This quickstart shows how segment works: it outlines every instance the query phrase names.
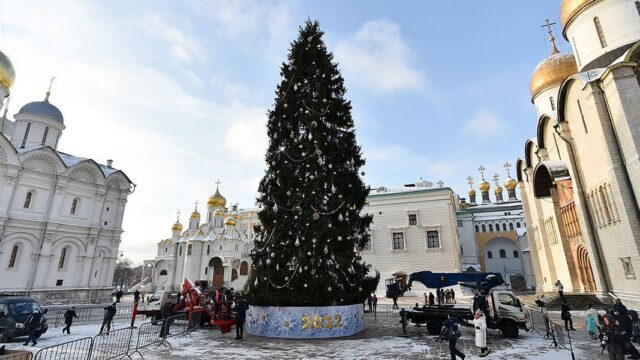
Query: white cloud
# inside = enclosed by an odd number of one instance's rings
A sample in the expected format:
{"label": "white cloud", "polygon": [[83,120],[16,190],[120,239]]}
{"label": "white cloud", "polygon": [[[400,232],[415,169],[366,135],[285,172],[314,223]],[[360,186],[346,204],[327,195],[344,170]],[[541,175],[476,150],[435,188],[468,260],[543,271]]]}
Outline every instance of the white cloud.
{"label": "white cloud", "polygon": [[[452,176],[458,170],[457,164],[444,160],[446,159],[434,160],[427,156],[419,154],[410,149],[400,145],[388,145],[384,146],[367,146],[362,152],[366,154],[367,168],[383,169],[388,173],[403,174],[414,177],[414,179],[404,179],[407,181],[417,180],[422,177],[434,183],[442,178]],[[439,177],[438,179],[430,178],[428,177]]]}
{"label": "white cloud", "polygon": [[235,121],[229,128],[222,143],[229,152],[244,160],[252,160],[263,161],[268,142],[266,130],[266,125],[267,117],[264,113],[264,109],[255,109],[248,112],[245,116],[241,116],[247,120]]}
{"label": "white cloud", "polygon": [[206,51],[197,39],[186,34],[181,30],[169,24],[158,16],[147,16],[141,20],[141,26],[146,30],[149,35],[162,37],[167,42],[170,52],[179,62],[190,63],[195,59],[202,60],[206,57]]}
{"label": "white cloud", "polygon": [[507,131],[507,123],[501,118],[492,112],[486,109],[480,108],[475,111],[474,115],[466,120],[462,128],[462,133],[473,137],[477,139],[489,139],[504,136],[505,131]]}
{"label": "white cloud", "polygon": [[398,25],[386,20],[368,21],[351,37],[338,42],[335,52],[338,60],[348,78],[358,82],[377,93],[388,93],[405,90],[419,90],[425,86],[424,74],[412,65],[413,52],[403,39]]}

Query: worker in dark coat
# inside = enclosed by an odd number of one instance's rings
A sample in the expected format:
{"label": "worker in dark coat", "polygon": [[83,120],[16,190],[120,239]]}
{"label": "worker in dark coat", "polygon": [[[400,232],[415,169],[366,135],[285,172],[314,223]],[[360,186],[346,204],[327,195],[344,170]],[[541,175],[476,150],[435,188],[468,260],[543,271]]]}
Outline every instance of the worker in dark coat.
{"label": "worker in dark coat", "polygon": [[66,311],[64,315],[64,321],[66,326],[62,329],[63,334],[64,334],[66,330],[67,334],[70,334],[70,328],[73,322],[73,318],[79,319],[79,318],[76,313],[75,308],[76,307],[72,307]]}
{"label": "worker in dark coat", "polygon": [[465,360],[465,356],[457,347],[457,341],[461,334],[458,328],[458,319],[455,317],[451,317],[445,321],[441,324],[445,327],[444,331],[447,335],[447,337],[451,358],[452,360],[456,360],[458,356],[459,357]]}
{"label": "worker in dark coat", "polygon": [[134,304],[137,304],[139,302],[140,298],[140,293],[138,289],[136,289],[136,291],[134,293]]}
{"label": "worker in dark coat", "polygon": [[435,297],[431,291],[428,296],[428,305],[430,306],[434,306],[435,304]]}
{"label": "worker in dark coat", "polygon": [[106,334],[110,334],[109,333],[111,326],[112,321],[116,314],[116,303],[113,303],[113,304],[104,308],[105,311],[102,325],[100,329],[99,334],[103,334],[102,333],[106,326]]}
{"label": "worker in dark coat", "polygon": [[612,314],[605,314],[603,317],[604,324],[602,328],[601,341],[602,339],[602,347],[607,349],[608,353],[608,360],[625,360],[625,338],[624,331],[620,326],[616,324]]}
{"label": "worker in dark coat", "polygon": [[235,298],[236,322],[236,335],[237,335],[235,339],[242,339],[243,337],[244,323],[246,319],[246,312],[248,308],[248,305],[246,301],[240,297]]}
{"label": "worker in dark coat", "polygon": [[27,329],[28,333],[28,340],[22,345],[28,345],[31,341],[33,346],[37,345],[36,336],[36,332],[41,326],[42,319],[43,315],[37,308],[32,312],[31,312],[24,324]]}

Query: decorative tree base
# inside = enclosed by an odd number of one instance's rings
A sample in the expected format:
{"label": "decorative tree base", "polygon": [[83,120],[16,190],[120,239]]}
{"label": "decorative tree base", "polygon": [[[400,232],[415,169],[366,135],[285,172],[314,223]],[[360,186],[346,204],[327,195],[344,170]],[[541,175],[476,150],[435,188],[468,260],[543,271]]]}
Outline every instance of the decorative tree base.
{"label": "decorative tree base", "polygon": [[353,335],[364,330],[364,316],[362,303],[356,305],[316,307],[288,307],[250,306],[247,312],[246,329],[249,334],[259,336],[270,337],[304,339],[342,337]]}

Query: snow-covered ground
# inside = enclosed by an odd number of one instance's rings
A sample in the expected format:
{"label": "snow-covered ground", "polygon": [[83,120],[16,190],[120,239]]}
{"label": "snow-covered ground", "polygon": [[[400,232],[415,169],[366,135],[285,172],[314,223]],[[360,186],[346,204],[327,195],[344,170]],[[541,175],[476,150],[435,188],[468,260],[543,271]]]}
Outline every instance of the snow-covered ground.
{"label": "snow-covered ground", "polygon": [[[396,313],[386,317],[384,312],[375,319],[372,314],[366,314],[366,329],[361,333],[348,338],[329,340],[294,340],[261,338],[245,334],[244,340],[234,340],[235,331],[223,335],[216,329],[207,328],[198,330],[187,336],[178,336],[167,339],[172,348],[153,345],[141,350],[145,359],[196,359],[213,358],[236,359],[317,359],[323,358],[340,359],[450,359],[447,343],[435,343],[435,337],[427,334],[424,327],[408,326],[407,336],[402,336],[402,330]],[[519,339],[503,339],[499,333],[490,330],[488,341],[492,352],[488,359],[530,359],[539,360],[572,359],[569,350],[550,348],[550,341],[543,339],[544,333],[522,333]],[[39,348],[67,341],[94,336],[99,332],[100,323],[72,327],[72,335],[62,335],[61,329],[52,329],[39,340],[35,348],[27,347],[34,352]],[[601,359],[599,343],[589,340],[583,329],[572,333],[575,359]],[[461,328],[463,335],[457,345],[467,355],[467,359],[478,359],[479,350],[474,346],[473,329]],[[24,349],[23,338],[13,340],[7,347],[14,349]],[[119,321],[114,323],[115,329],[128,326],[128,321]],[[575,318],[576,326],[580,329],[583,321],[579,318]],[[540,317],[536,324],[542,324]],[[133,358],[140,358],[136,353]]]}

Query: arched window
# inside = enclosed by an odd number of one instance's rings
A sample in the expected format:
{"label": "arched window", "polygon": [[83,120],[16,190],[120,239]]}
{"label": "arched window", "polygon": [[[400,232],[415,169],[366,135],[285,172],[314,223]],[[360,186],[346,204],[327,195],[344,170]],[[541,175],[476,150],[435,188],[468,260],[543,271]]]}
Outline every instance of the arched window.
{"label": "arched window", "polygon": [[60,256],[58,265],[58,269],[63,269],[65,264],[66,256],[67,252],[67,248],[65,247],[63,248],[62,248]]}
{"label": "arched window", "polygon": [[605,217],[607,223],[611,223],[611,214],[610,214],[608,202],[603,189],[601,186],[598,192],[604,213]]}
{"label": "arched window", "polygon": [[507,223],[503,223],[502,225],[503,231],[507,231],[506,224]]}
{"label": "arched window", "polygon": [[232,269],[231,280],[232,281],[236,280],[238,277],[238,273],[237,269],[233,268],[235,269]]}
{"label": "arched window", "polygon": [[509,230],[513,231],[514,229],[513,223],[509,223]]}
{"label": "arched window", "polygon": [[188,256],[192,255],[192,246],[190,243],[187,248],[187,254]]}
{"label": "arched window", "polygon": [[204,274],[207,275],[208,273],[208,267],[205,267],[204,270]]}
{"label": "arched window", "polygon": [[27,192],[24,203],[24,205],[23,207],[27,209],[30,208],[31,201],[32,201],[33,194],[30,190],[29,192]]}
{"label": "arched window", "polygon": [[10,268],[14,268],[15,267],[18,251],[18,246],[16,245],[14,246],[13,246],[11,254],[9,261],[8,267]]}
{"label": "arched window", "polygon": [[25,148],[28,136],[30,131],[31,125],[30,121],[27,125],[23,139],[21,146],[21,148]]}
{"label": "arched window", "polygon": [[640,15],[640,1],[636,1],[635,3],[638,14]]}
{"label": "arched window", "polygon": [[517,228],[521,228],[521,226],[520,222],[517,222],[516,225]]}
{"label": "arched window", "polygon": [[71,215],[75,215],[76,213],[79,201],[79,199],[75,198],[77,199],[73,199],[71,206],[70,213]]}
{"label": "arched window", "polygon": [[492,259],[493,256],[491,251],[488,251],[487,253],[487,257],[490,259]]}
{"label": "arched window", "polygon": [[167,275],[167,271],[165,270],[161,270],[159,275],[161,276],[165,276]]}
{"label": "arched window", "polygon": [[504,249],[500,249],[499,252],[500,258],[506,258],[506,251]]}
{"label": "arched window", "polygon": [[519,258],[519,252],[516,250],[513,251],[514,258]]}
{"label": "arched window", "polygon": [[177,255],[181,256],[182,254],[182,246],[180,246],[179,249],[179,254]]}
{"label": "arched window", "polygon": [[482,229],[482,232],[486,232],[486,227],[483,223],[483,225],[481,225]]}
{"label": "arched window", "polygon": [[248,275],[248,263],[247,261],[243,261],[241,264],[240,269],[240,275]]}
{"label": "arched window", "polygon": [[555,107],[555,103],[553,97],[549,97],[550,105],[551,105],[551,109],[554,111],[556,110]]}
{"label": "arched window", "polygon": [[479,226],[477,225],[475,225],[475,231],[478,232],[479,232]]}
{"label": "arched window", "polygon": [[602,48],[606,47],[607,45],[602,26],[598,17],[596,17],[593,19],[600,42]]}
{"label": "arched window", "polygon": [[45,144],[49,130],[49,127],[46,127],[44,131],[41,143],[41,145],[45,145]]}
{"label": "arched window", "polygon": [[492,232],[493,230],[493,224],[489,224],[489,231]]}

